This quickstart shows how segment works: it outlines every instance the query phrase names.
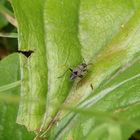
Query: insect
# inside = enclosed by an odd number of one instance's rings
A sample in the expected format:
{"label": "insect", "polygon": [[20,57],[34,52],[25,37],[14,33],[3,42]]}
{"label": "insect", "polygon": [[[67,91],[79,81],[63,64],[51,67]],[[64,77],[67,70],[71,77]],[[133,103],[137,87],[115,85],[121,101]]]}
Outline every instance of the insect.
{"label": "insect", "polygon": [[70,71],[72,72],[70,76],[70,80],[74,80],[78,77],[83,78],[84,71],[85,73],[87,70],[87,64],[85,63],[83,63],[77,66],[77,67],[73,69],[69,68]]}
{"label": "insect", "polygon": [[[83,77],[85,73],[85,72],[89,71],[87,69],[88,65],[91,65],[92,63],[87,64],[85,63],[81,63],[81,64],[76,67],[77,68],[71,69],[72,68],[67,69],[63,75],[57,78],[60,78],[64,76],[69,69],[71,71],[70,80],[73,81],[76,79],[77,79],[77,77],[83,78]],[[93,90],[93,86],[94,85],[90,84],[91,89]]]}
{"label": "insect", "polygon": [[73,81],[78,78],[78,77],[83,78],[84,75],[87,70],[87,66],[90,64],[82,63],[73,69],[70,68],[65,71],[63,75],[62,75],[57,78],[62,78],[66,73],[69,69],[71,71],[70,80]]}

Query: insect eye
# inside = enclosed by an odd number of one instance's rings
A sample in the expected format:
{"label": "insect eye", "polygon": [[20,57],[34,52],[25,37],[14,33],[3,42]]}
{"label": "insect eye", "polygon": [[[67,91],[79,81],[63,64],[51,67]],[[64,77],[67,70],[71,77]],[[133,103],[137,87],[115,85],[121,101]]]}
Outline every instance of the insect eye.
{"label": "insect eye", "polygon": [[76,71],[72,72],[76,75],[79,73]]}

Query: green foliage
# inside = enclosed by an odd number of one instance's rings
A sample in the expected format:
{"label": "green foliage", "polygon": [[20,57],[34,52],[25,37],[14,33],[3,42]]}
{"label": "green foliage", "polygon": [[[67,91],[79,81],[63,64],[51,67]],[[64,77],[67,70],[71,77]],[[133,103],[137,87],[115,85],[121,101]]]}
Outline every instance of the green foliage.
{"label": "green foliage", "polygon": [[[25,125],[28,129],[29,130],[38,130],[42,120],[41,120],[45,110],[45,104],[41,103],[45,100],[47,92],[47,72],[46,51],[44,38],[43,19],[43,0],[33,1],[23,2],[25,1],[15,1],[17,0],[13,1],[14,10],[17,17],[18,22],[19,30],[19,50],[23,51],[27,51],[31,50],[34,51],[29,58],[26,57],[22,55],[20,56],[21,72],[21,77],[22,81],[21,86],[21,96],[23,97],[20,103],[17,120],[17,123]],[[30,15],[29,13],[30,10]]]}
{"label": "green foliage", "polygon": [[13,54],[4,59],[0,62],[0,102],[0,139],[3,140],[9,140],[9,139],[13,140],[17,139],[16,140],[22,139],[23,140],[29,140],[34,137],[32,136],[34,135],[29,134],[25,128],[15,123],[17,115],[19,99],[19,83],[21,83],[16,81],[19,80],[19,57],[17,54]]}
{"label": "green foliage", "polygon": [[5,18],[4,18],[2,14],[3,10],[2,9],[2,5],[6,2],[2,1],[0,3],[0,29],[9,23],[8,22]]}
{"label": "green foliage", "polygon": [[0,31],[4,26],[5,28],[8,24],[8,21],[11,21],[14,16],[12,12],[11,13],[11,8],[9,4],[6,0],[1,0],[0,3]]}
{"label": "green foliage", "polygon": [[[76,140],[80,139],[79,140],[83,138],[89,140],[90,138],[93,139],[103,139],[103,138],[108,140],[115,139],[127,139],[134,130],[139,129],[139,114],[140,116],[139,109],[139,91],[140,73],[139,75],[140,67],[140,63],[137,62],[130,67],[119,75],[115,77],[112,81],[108,82],[104,85],[103,85],[95,91],[96,95],[87,99],[81,104],[82,108],[84,107],[84,109],[72,109],[72,111],[76,112],[82,115],[83,116],[78,116],[80,121],[77,122],[77,124],[74,129],[71,133],[75,138]],[[112,131],[115,129],[115,133],[114,135]],[[75,133],[75,130],[78,130],[78,133]],[[79,135],[79,130],[81,130],[80,133],[80,138]],[[107,134],[109,135],[105,135],[105,133]]]}
{"label": "green foliage", "polygon": [[4,18],[0,13],[0,29],[6,25],[7,25],[8,21],[7,23],[6,19],[4,19]]}
{"label": "green foliage", "polygon": [[[65,140],[71,139],[78,140],[84,139],[91,140],[127,140],[133,132],[139,128],[140,120],[139,106],[140,94],[139,96],[140,72],[140,65],[139,61],[140,47],[140,9],[139,11],[140,2],[136,1],[115,0],[98,1],[100,0],[60,0],[34,0],[30,1],[18,0],[12,0],[12,4],[18,24],[18,32],[19,50],[28,52],[32,50],[33,52],[28,58],[21,54],[20,55],[21,90],[21,99],[17,119],[17,123],[24,125],[28,130],[37,132],[36,140],[40,137],[46,137],[50,140],[58,139]],[[83,79],[78,78],[73,82],[69,80],[69,71],[63,77],[59,78],[69,67],[73,68],[84,61],[89,64],[87,73]],[[18,80],[17,79],[3,84],[9,84]]]}

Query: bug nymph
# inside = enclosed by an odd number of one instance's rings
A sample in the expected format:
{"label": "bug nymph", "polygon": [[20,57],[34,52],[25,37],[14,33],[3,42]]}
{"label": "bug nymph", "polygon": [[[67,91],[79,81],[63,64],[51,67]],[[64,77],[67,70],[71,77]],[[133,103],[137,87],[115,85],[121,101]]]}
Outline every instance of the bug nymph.
{"label": "bug nymph", "polygon": [[[85,74],[85,72],[89,71],[87,69],[88,65],[92,65],[92,63],[87,64],[85,63],[81,63],[81,64],[76,67],[77,68],[71,69],[72,68],[67,69],[63,75],[58,77],[59,78],[60,78],[64,76],[69,69],[71,71],[70,80],[73,81],[77,79],[78,77],[83,78],[83,77]],[[93,86],[91,82],[90,86],[93,91]]]}
{"label": "bug nymph", "polygon": [[70,67],[70,70],[72,73],[70,77],[70,80],[74,80],[78,77],[82,78],[85,71],[87,71],[87,64],[85,63],[83,63],[79,65],[75,68],[72,70]]}

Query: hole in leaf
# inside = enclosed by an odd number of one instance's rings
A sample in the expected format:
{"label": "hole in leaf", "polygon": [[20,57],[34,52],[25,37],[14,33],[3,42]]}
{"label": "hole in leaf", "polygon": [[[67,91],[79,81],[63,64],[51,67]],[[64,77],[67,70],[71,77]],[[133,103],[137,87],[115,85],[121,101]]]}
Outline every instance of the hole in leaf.
{"label": "hole in leaf", "polygon": [[31,50],[27,51],[23,51],[19,50],[16,52],[21,53],[28,58],[30,55],[31,57],[31,55],[34,51]]}

